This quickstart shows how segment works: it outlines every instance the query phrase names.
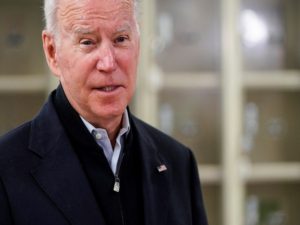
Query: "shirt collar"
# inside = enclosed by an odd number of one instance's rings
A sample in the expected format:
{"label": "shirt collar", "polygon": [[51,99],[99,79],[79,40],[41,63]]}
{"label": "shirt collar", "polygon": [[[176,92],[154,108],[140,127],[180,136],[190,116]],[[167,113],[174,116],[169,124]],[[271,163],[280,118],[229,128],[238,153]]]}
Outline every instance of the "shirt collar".
{"label": "shirt collar", "polygon": [[[122,117],[122,126],[119,132],[119,135],[128,134],[130,130],[130,126],[129,117],[127,109],[125,109],[125,110]],[[80,117],[86,127],[89,131],[91,133],[95,130],[104,130],[106,129],[100,128],[95,128],[92,124],[87,121],[81,116]]]}

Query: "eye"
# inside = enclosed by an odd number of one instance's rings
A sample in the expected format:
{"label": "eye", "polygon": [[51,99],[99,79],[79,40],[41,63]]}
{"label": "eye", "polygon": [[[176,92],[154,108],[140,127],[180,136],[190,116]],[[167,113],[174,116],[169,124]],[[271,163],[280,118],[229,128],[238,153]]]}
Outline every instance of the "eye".
{"label": "eye", "polygon": [[86,46],[90,46],[94,44],[95,43],[91,40],[85,39],[81,41],[80,40],[80,44]]}
{"label": "eye", "polygon": [[123,43],[128,40],[129,40],[129,37],[127,36],[119,36],[115,39],[115,43],[117,44],[119,43]]}

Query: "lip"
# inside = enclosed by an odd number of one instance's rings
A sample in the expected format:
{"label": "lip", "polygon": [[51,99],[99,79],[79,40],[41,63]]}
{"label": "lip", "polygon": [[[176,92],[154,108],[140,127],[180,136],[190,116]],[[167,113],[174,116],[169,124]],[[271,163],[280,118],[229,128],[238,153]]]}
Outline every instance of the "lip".
{"label": "lip", "polygon": [[122,86],[120,85],[105,85],[107,86],[97,87],[93,89],[97,91],[98,91],[104,94],[111,94],[116,92],[119,91]]}

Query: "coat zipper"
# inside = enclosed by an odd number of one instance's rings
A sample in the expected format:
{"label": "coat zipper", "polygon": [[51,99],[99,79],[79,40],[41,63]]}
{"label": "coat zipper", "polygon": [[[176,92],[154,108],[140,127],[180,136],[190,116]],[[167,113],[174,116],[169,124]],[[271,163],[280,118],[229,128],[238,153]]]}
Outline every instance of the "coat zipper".
{"label": "coat zipper", "polygon": [[117,165],[116,172],[114,176],[114,182],[113,191],[117,193],[118,195],[119,204],[120,208],[121,217],[122,221],[122,225],[125,225],[125,222],[123,209],[121,201],[120,192],[119,194],[120,190],[120,181],[119,174],[122,162],[125,154],[123,152],[119,159]]}
{"label": "coat zipper", "polygon": [[119,193],[120,191],[120,181],[119,174],[121,165],[124,157],[124,153],[122,153],[118,161],[116,171],[114,175],[114,182],[113,191]]}

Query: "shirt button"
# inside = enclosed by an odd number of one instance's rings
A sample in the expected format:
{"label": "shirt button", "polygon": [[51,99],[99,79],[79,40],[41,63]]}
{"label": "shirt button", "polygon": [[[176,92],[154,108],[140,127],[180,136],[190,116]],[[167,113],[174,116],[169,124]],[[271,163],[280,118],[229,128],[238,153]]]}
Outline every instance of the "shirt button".
{"label": "shirt button", "polygon": [[102,138],[102,134],[97,132],[95,133],[95,137],[98,141],[99,140]]}

